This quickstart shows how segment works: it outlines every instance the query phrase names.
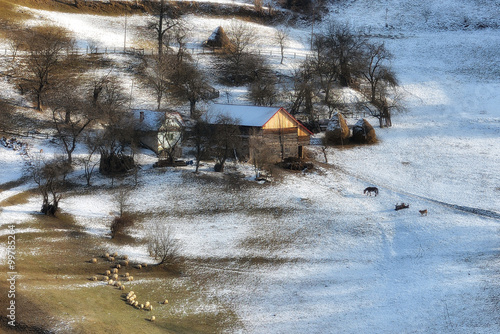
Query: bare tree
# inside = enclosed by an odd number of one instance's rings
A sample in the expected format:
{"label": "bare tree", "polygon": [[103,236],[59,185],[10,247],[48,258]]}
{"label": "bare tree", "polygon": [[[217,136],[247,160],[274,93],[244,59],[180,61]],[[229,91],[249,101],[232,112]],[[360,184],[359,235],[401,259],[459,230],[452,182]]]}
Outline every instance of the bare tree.
{"label": "bare tree", "polygon": [[318,59],[318,65],[323,71],[328,70],[328,73],[334,73],[341,86],[347,87],[351,85],[353,77],[357,75],[363,56],[363,50],[366,40],[360,33],[356,33],[350,25],[344,24],[330,23],[326,30],[322,33],[316,34],[313,43],[313,47]]}
{"label": "bare tree", "polygon": [[254,131],[249,138],[249,146],[250,162],[253,164],[256,178],[259,178],[261,171],[271,164],[273,162],[272,157],[272,151],[268,143],[264,138],[261,133]]}
{"label": "bare tree", "polygon": [[93,174],[95,167],[99,164],[99,160],[94,159],[94,154],[98,151],[99,145],[92,134],[87,134],[84,140],[86,146],[89,153],[83,158],[79,159],[80,163],[84,166],[84,174],[86,181],[87,186],[91,186],[91,178]]}
{"label": "bare tree", "polygon": [[236,150],[239,148],[241,140],[240,134],[241,135],[238,124],[238,120],[226,115],[218,115],[213,125],[214,128],[211,139],[211,152],[216,161],[215,170],[217,172],[223,172],[225,164],[228,158],[235,155]]}
{"label": "bare tree", "polygon": [[21,75],[24,82],[23,85],[33,92],[35,97],[37,110],[42,110],[43,98],[47,89],[53,81],[53,77],[61,67],[59,66],[66,56],[63,51],[71,47],[73,43],[65,29],[54,26],[40,26],[28,29],[24,35],[26,40],[23,45],[26,49],[27,55],[21,63]]}
{"label": "bare tree", "polygon": [[397,80],[393,71],[385,64],[392,59],[392,54],[386,49],[384,43],[378,44],[367,44],[365,51],[365,64],[362,69],[362,75],[367,80],[370,85],[370,90],[369,97],[371,103],[377,103],[377,93],[379,93],[379,97],[383,92],[385,87],[389,86],[393,87],[397,85]]}
{"label": "bare tree", "polygon": [[101,173],[109,173],[109,174],[126,172],[134,167],[133,158],[125,154],[125,146],[133,140],[133,127],[132,116],[126,106],[129,98],[124,94],[116,77],[109,77],[107,82],[103,86],[103,91],[99,94],[95,109],[96,112],[99,116],[98,120],[102,128],[96,136],[99,143],[99,150],[101,157],[99,169]]}
{"label": "bare tree", "polygon": [[181,20],[179,18],[179,14],[173,2],[166,0],[160,0],[159,4],[158,13],[158,18],[156,21],[149,23],[149,28],[155,32],[156,36],[158,50],[158,54],[162,56],[165,45],[169,50],[172,34],[167,33],[176,27],[181,24]]}
{"label": "bare tree", "polygon": [[166,93],[168,87],[171,74],[172,70],[171,59],[172,58],[164,54],[160,54],[145,58],[142,66],[141,67],[142,79],[146,86],[152,89],[156,95],[157,109],[160,110],[161,108],[161,103]]}
{"label": "bare tree", "polygon": [[208,154],[210,146],[211,128],[209,124],[204,120],[198,119],[194,125],[191,129],[190,134],[190,140],[192,141],[194,148],[193,152],[195,156],[196,160],[196,166],[195,173],[198,173],[200,162],[204,157]]}
{"label": "bare tree", "polygon": [[148,232],[147,239],[147,248],[150,255],[161,265],[169,266],[178,264],[180,260],[180,243],[174,236],[173,229],[169,226],[158,223]]}
{"label": "bare tree", "polygon": [[222,64],[220,64],[221,74],[221,80],[228,83],[238,85],[250,81],[254,71],[262,61],[262,58],[250,53],[250,47],[256,40],[255,30],[251,28],[248,24],[240,21],[233,20],[227,30],[227,35],[230,42],[224,50],[225,52],[221,57]]}
{"label": "bare tree", "polygon": [[283,64],[284,58],[284,50],[288,43],[289,39],[289,33],[287,29],[281,28],[276,30],[274,37],[274,41],[280,46],[281,58],[280,64]]}
{"label": "bare tree", "polygon": [[61,143],[63,148],[67,155],[67,163],[72,164],[72,154],[76,148],[78,142],[81,136],[96,118],[95,110],[88,102],[87,98],[88,94],[78,81],[70,82],[66,81],[59,84],[56,88],[52,90],[47,100],[47,104],[52,111],[52,122],[57,133],[56,137]]}
{"label": "bare tree", "polygon": [[11,131],[15,126],[15,123],[13,117],[13,113],[14,109],[12,105],[5,100],[4,99],[0,99],[0,131],[7,132]]}
{"label": "bare tree", "polygon": [[36,157],[32,164],[31,171],[31,175],[34,181],[37,185],[38,190],[42,196],[43,200],[41,211],[44,214],[53,216],[58,210],[59,206],[59,202],[62,197],[62,193],[64,185],[64,180],[70,169],[69,165],[64,162],[62,162],[55,160],[46,162],[40,157]]}
{"label": "bare tree", "polygon": [[210,86],[206,77],[202,71],[194,64],[189,62],[177,62],[175,67],[172,70],[169,77],[169,85],[168,90],[170,95],[177,101],[182,102],[189,101],[190,107],[190,116],[196,119],[196,104],[200,101],[206,101],[218,97],[218,92]]}

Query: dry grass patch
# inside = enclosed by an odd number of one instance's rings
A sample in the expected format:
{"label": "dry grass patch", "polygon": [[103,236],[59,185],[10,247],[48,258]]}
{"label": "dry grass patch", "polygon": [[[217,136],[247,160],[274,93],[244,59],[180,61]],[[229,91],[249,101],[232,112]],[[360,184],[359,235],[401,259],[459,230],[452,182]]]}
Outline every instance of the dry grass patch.
{"label": "dry grass patch", "polygon": [[29,198],[38,194],[33,190],[28,190],[9,197],[0,202],[0,207],[5,207],[9,206],[20,205],[28,203]]}
{"label": "dry grass patch", "polygon": [[[43,232],[33,233],[19,233],[16,238],[17,254],[16,264],[18,273],[16,302],[20,301],[16,317],[25,333],[57,330],[69,333],[103,333],[108,332],[129,333],[214,333],[227,331],[241,325],[232,309],[219,300],[204,293],[202,287],[195,284],[190,278],[180,277],[179,273],[164,270],[158,266],[148,266],[142,269],[133,268],[132,263],[119,269],[119,280],[126,288],[122,290],[106,284],[102,279],[108,270],[115,266],[117,262],[109,262],[102,256],[113,247],[103,243],[103,238],[94,237],[80,231],[72,215],[61,213],[55,217],[34,214],[34,219],[26,224]],[[152,311],[140,310],[126,303],[125,294],[131,290],[135,291],[141,304],[148,301],[154,306]],[[126,281],[124,275],[127,271],[134,278],[133,282]],[[0,296],[1,308],[8,301],[5,296]],[[0,283],[2,290],[7,287],[5,281]],[[149,321],[152,315],[156,316],[156,322]],[[170,300],[168,304],[159,304],[166,299]],[[96,258],[98,263],[92,263],[91,258]],[[96,276],[98,281],[91,280],[91,276]]]}

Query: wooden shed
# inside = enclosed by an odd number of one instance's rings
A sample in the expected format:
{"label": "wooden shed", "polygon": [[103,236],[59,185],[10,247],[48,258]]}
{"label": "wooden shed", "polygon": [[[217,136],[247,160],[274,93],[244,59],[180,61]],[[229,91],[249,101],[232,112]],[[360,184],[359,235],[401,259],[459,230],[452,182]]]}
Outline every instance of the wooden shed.
{"label": "wooden shed", "polygon": [[223,104],[212,104],[207,113],[209,123],[214,123],[219,115],[224,116],[228,116],[236,120],[242,134],[243,144],[242,152],[239,155],[250,157],[251,152],[248,144],[251,136],[259,136],[268,148],[273,160],[277,162],[289,157],[296,157],[303,158],[304,154],[303,147],[309,145],[310,137],[312,133],[282,107],[269,107]]}

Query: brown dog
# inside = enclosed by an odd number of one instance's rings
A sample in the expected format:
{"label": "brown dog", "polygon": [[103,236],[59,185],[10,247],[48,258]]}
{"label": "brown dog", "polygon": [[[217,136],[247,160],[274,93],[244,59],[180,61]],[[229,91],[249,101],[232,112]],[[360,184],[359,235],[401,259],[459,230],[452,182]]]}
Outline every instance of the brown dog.
{"label": "brown dog", "polygon": [[421,215],[422,216],[427,216],[427,212],[428,213],[427,209],[423,210],[419,210],[419,212]]}

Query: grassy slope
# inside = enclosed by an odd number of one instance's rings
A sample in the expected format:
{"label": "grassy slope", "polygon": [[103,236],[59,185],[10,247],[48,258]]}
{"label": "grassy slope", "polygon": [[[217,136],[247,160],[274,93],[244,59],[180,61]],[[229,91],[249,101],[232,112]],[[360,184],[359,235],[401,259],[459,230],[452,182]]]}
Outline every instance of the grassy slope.
{"label": "grassy slope", "polygon": [[[82,232],[71,215],[61,213],[56,218],[33,214],[32,221],[16,224],[16,229],[28,229],[37,231],[16,234],[16,270],[20,276],[16,283],[16,317],[19,322],[16,329],[26,333],[33,332],[41,332],[46,329],[75,333],[101,333],[111,331],[119,333],[132,332],[167,333],[196,333],[217,332],[238,323],[234,313],[216,300],[208,300],[189,279],[179,277],[155,266],[140,270],[129,267],[122,270],[121,275],[128,271],[134,278],[134,282],[125,282],[126,288],[123,292],[102,282],[93,282],[89,279],[94,275],[101,278],[107,269],[111,268],[112,264],[98,256],[106,251],[101,248],[102,240]],[[136,291],[140,303],[151,302],[155,309],[151,312],[138,310],[125,302],[124,294],[131,290]],[[14,196],[0,203],[3,208],[28,202],[31,192],[26,192]],[[1,333],[12,331],[11,327],[6,326],[6,319],[3,315],[0,323]],[[7,295],[3,293],[0,297],[0,305],[8,305]],[[0,284],[1,291],[8,291],[7,281],[3,280]],[[214,305],[213,310],[203,311],[203,305]],[[93,257],[98,257],[98,264],[92,264],[88,260]],[[167,297],[170,301],[168,305],[159,304]],[[158,319],[154,322],[149,321],[152,314]]]}

